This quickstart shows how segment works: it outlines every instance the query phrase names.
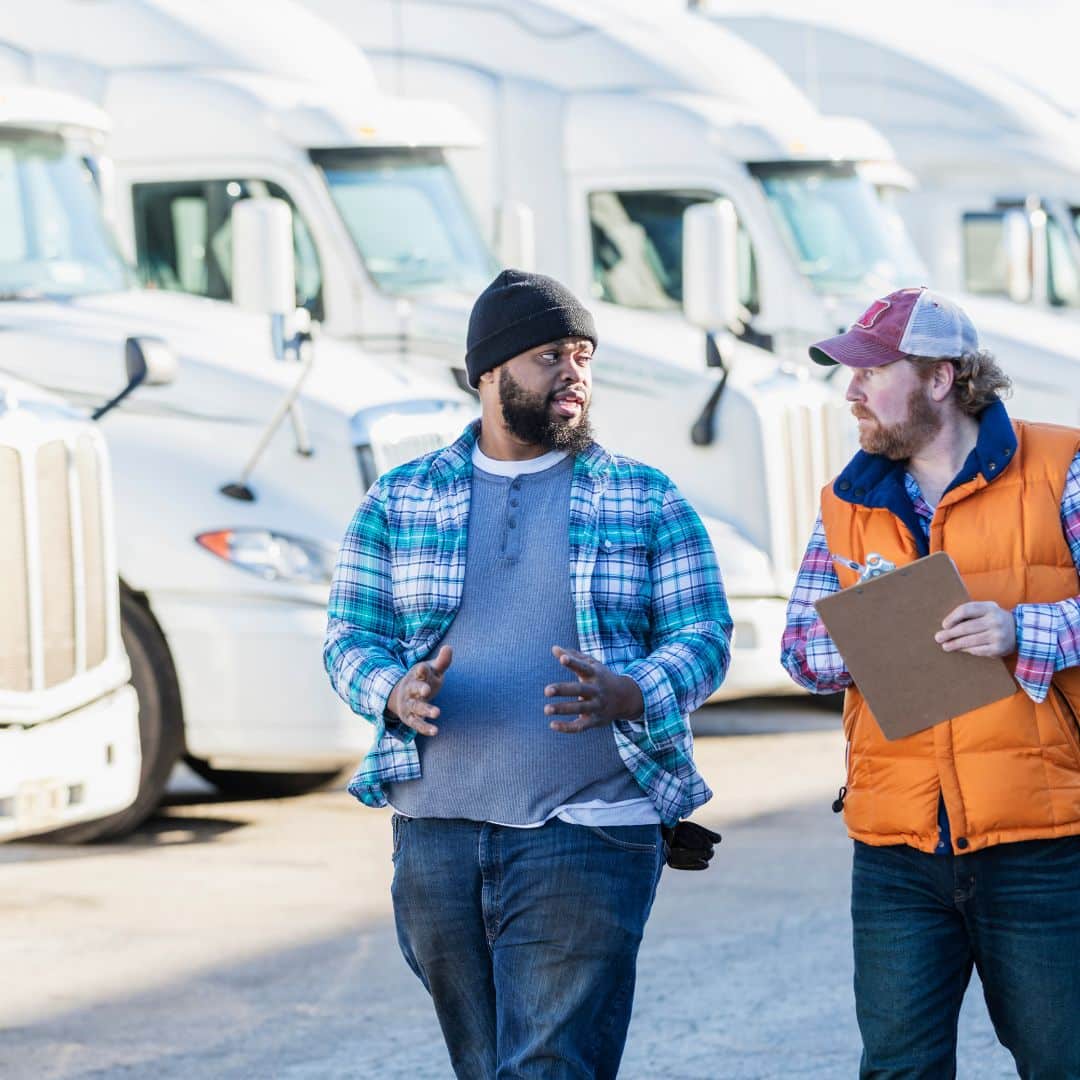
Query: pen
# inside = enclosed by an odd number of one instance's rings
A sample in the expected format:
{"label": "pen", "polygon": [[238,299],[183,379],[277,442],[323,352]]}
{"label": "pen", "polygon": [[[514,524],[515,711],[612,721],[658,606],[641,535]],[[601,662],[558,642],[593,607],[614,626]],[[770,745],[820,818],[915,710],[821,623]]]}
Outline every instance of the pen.
{"label": "pen", "polygon": [[884,574],[895,569],[895,564],[885,559],[879,553],[871,552],[867,557],[867,562],[865,566],[849,558],[830,553],[833,560],[856,572],[860,575],[860,581],[866,581]]}
{"label": "pen", "polygon": [[848,568],[861,574],[866,568],[857,562],[843,556],[831,554],[832,560],[841,564]]}

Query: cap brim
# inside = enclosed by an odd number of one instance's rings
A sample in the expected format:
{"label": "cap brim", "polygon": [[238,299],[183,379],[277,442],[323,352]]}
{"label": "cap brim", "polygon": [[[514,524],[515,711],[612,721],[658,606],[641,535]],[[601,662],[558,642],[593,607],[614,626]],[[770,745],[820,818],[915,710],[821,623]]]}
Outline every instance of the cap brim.
{"label": "cap brim", "polygon": [[825,366],[842,365],[855,368],[867,368],[885,365],[905,358],[906,354],[898,350],[892,349],[882,343],[878,339],[856,329],[852,329],[840,335],[815,343],[809,347],[810,358],[817,364]]}

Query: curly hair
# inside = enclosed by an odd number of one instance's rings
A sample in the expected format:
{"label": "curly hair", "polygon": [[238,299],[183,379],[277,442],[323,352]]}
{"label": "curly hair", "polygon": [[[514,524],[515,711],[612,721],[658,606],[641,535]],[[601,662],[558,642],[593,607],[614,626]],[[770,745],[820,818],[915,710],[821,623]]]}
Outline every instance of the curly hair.
{"label": "curly hair", "polygon": [[993,402],[1009,395],[1012,387],[1012,381],[987,349],[980,349],[964,354],[958,358],[908,357],[916,365],[922,379],[929,379],[935,365],[942,362],[950,362],[956,372],[951,394],[959,409],[968,416],[975,416]]}

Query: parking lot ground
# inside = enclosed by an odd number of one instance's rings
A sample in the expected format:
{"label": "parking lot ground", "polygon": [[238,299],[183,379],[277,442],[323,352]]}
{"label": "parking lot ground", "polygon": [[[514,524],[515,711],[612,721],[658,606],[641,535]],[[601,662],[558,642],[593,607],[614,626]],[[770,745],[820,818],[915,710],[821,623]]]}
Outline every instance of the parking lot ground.
{"label": "parking lot ground", "polygon": [[[120,843],[76,849],[29,843],[0,846],[0,1075],[7,1080],[120,1077],[318,1080],[375,1076],[385,1080],[451,1076],[429,1000],[398,954],[389,900],[391,872],[389,814],[363,809],[341,790],[260,802],[228,802],[190,776],[179,773],[166,806],[142,830]],[[855,1076],[859,1046],[853,1011],[847,900],[851,846],[830,806],[843,765],[836,717],[794,701],[710,708],[695,716],[698,760],[716,795],[699,817],[725,834],[718,855],[706,873],[666,872],[641,953],[636,1008],[621,1077],[699,1080]],[[987,1080],[1016,1074],[994,1039],[976,981],[968,995],[961,1025],[961,1078]]]}

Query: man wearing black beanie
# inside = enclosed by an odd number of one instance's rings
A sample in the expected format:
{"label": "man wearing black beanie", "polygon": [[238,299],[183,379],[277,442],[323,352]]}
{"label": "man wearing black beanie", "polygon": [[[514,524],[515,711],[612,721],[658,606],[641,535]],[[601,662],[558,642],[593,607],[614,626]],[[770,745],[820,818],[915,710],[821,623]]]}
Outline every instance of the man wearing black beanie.
{"label": "man wearing black beanie", "polygon": [[477,299],[469,323],[466,366],[480,397],[483,416],[455,444],[385,474],[368,492],[345,536],[331,591],[325,663],[336,691],[375,727],[375,743],[348,788],[363,804],[394,807],[394,912],[403,955],[431,994],[457,1077],[615,1078],[631,1013],[637,952],[665,857],[660,826],[673,826],[712,795],[693,763],[688,714],[709,698],[727,671],[731,623],[711,543],[698,517],[661,472],[605,451],[593,441],[588,418],[596,333],[592,316],[565,287],[545,276],[507,269]]}
{"label": "man wearing black beanie", "polygon": [[571,292],[552,277],[507,268],[476,299],[469,319],[466,361],[469,383],[475,390],[481,375],[529,348],[564,338],[582,338],[596,346],[597,338],[593,317]]}
{"label": "man wearing black beanie", "polygon": [[[502,272],[477,298],[469,319],[466,360],[469,383],[485,397],[485,387],[494,399],[496,392],[500,408],[493,408],[492,422],[481,428],[480,448],[496,436],[497,421],[519,445],[515,451],[526,457],[552,450],[579,452],[593,444],[588,412],[591,399],[591,356],[598,340],[592,315],[567,288],[548,276],[510,269]],[[548,363],[519,364],[513,359],[538,348],[548,349],[575,354],[576,360],[567,369],[556,363],[553,351]]]}

